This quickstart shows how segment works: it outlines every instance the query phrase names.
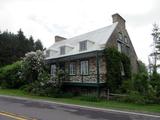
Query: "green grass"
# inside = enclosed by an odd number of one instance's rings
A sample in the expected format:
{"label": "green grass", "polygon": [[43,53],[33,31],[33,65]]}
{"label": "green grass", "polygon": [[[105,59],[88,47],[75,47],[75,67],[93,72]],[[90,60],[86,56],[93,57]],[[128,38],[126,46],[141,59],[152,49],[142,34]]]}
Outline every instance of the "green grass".
{"label": "green grass", "polygon": [[74,98],[58,98],[44,97],[32,95],[20,90],[12,90],[4,89],[0,89],[0,94],[2,95],[6,95],[22,97],[30,98],[34,99],[38,99],[51,101],[67,103],[71,104],[82,105],[95,107],[102,108],[108,108],[124,110],[130,111],[143,112],[156,113],[160,113],[160,104],[156,104],[150,105],[152,104],[147,105],[143,105],[137,104],[128,103],[113,101],[107,101],[103,100],[99,102],[93,102],[83,101],[76,97]]}

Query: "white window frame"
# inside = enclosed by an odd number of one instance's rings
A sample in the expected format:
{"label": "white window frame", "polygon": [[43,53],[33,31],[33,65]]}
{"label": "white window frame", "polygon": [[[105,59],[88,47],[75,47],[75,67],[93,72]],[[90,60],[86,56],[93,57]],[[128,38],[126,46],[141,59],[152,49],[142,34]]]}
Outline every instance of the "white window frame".
{"label": "white window frame", "polygon": [[88,75],[89,73],[89,64],[88,60],[83,60],[85,61],[81,61],[80,64],[80,69],[81,75]]}
{"label": "white window frame", "polygon": [[121,64],[121,75],[124,76],[125,76],[124,66],[122,62]]}
{"label": "white window frame", "polygon": [[65,48],[65,46],[61,46],[60,49],[60,55],[64,55],[66,51]]}
{"label": "white window frame", "polygon": [[75,62],[71,62],[69,65],[69,75],[76,75],[76,63]]}
{"label": "white window frame", "polygon": [[84,41],[79,42],[79,49],[80,51],[84,51],[87,50],[87,41],[86,40]]}
{"label": "white window frame", "polygon": [[51,76],[54,77],[56,76],[56,66],[57,65],[53,64],[51,66]]}
{"label": "white window frame", "polygon": [[124,42],[127,43],[128,43],[128,39],[126,35],[124,38]]}
{"label": "white window frame", "polygon": [[118,43],[118,50],[121,54],[122,50],[122,46],[121,43],[118,42],[117,45]]}

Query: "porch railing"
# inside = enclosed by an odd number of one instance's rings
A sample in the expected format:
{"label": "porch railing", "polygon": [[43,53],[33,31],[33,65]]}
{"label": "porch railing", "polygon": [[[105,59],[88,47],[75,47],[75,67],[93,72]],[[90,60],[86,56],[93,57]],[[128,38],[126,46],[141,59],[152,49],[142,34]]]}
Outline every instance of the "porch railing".
{"label": "porch railing", "polygon": [[[68,76],[64,78],[63,81],[64,82],[70,82],[85,83],[97,83],[97,74],[83,75],[79,74],[77,75],[66,75]],[[106,79],[106,74],[99,74],[99,83],[105,83]]]}

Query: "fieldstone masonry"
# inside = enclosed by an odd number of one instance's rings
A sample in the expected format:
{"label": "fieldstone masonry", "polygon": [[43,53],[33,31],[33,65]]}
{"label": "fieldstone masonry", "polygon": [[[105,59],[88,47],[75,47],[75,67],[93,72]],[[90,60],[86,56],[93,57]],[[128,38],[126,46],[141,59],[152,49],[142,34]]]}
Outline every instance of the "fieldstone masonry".
{"label": "fieldstone masonry", "polygon": [[[118,22],[118,25],[112,34],[106,45],[106,47],[114,47],[118,49],[118,43],[119,35],[118,37],[119,32],[122,33],[123,37],[124,40],[124,36],[126,36],[128,41],[127,45],[126,43],[125,45],[123,41],[122,42],[122,52],[126,54],[130,59],[131,63],[131,68],[132,74],[137,73],[138,69],[138,65],[137,60],[138,59],[135,51],[131,41],[128,33],[126,29],[125,22],[125,21],[119,14],[116,14],[112,15],[113,19],[113,23],[116,22]],[[126,47],[128,48],[126,51]]]}
{"label": "fieldstone masonry", "polygon": [[[89,74],[87,75],[83,75],[83,77],[80,73],[80,60],[73,61],[76,63],[76,74],[74,75],[69,75],[69,79],[65,80],[65,82],[70,82],[85,83],[97,83],[97,73],[96,58],[94,57],[92,58],[88,58],[89,68]],[[106,65],[105,58],[103,57],[101,58],[99,58],[99,71],[100,77],[99,75],[100,83],[104,83],[106,79]],[[71,62],[66,62],[65,65],[67,71],[69,67],[69,63]]]}

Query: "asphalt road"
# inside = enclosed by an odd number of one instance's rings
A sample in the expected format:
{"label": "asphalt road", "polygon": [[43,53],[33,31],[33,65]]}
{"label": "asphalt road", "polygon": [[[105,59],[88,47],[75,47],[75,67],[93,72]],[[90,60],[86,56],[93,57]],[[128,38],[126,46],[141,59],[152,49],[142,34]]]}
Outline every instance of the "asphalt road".
{"label": "asphalt road", "polygon": [[22,99],[13,98],[5,97],[0,96],[0,120],[160,120],[160,117],[156,116],[151,116],[145,115],[119,112],[115,111],[103,110],[94,109],[86,108],[75,106],[60,104],[53,103],[47,102],[38,101],[34,100]]}

